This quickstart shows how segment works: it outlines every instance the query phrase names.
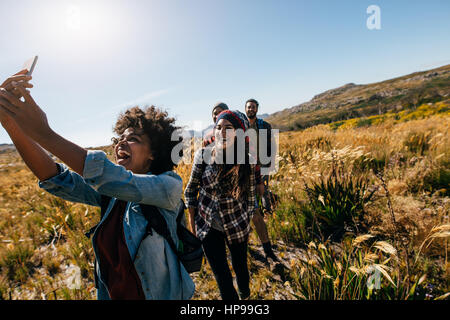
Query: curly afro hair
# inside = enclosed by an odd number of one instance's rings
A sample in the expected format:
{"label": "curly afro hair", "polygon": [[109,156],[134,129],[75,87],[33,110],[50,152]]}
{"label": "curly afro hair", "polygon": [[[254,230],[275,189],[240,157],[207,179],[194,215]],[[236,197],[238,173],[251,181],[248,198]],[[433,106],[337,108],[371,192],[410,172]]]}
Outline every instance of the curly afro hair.
{"label": "curly afro hair", "polygon": [[172,135],[175,130],[179,129],[179,127],[174,126],[175,118],[168,117],[168,113],[154,106],[146,107],[142,109],[137,106],[127,110],[119,115],[119,117],[113,129],[116,134],[121,135],[127,128],[140,129],[150,138],[150,146],[154,159],[151,163],[150,170],[153,174],[160,174],[167,171],[171,171],[177,165],[172,161],[171,154],[173,147],[180,142],[178,141],[172,141]]}

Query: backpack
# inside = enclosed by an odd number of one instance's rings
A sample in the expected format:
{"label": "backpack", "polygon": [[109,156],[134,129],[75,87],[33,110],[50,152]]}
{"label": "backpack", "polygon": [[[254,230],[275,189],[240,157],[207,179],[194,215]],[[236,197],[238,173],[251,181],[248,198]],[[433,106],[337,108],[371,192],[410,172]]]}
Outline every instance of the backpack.
{"label": "backpack", "polygon": [[267,129],[265,123],[266,122],[262,119],[258,118],[256,120],[258,130],[259,129]]}
{"label": "backpack", "polygon": [[[154,231],[163,237],[169,244],[171,248],[185,268],[188,273],[199,272],[201,267],[203,258],[203,252],[200,240],[183,225],[184,211],[186,207],[183,200],[180,200],[180,205],[177,213],[176,224],[177,229],[176,232],[179,239],[178,245],[176,245],[171,236],[167,224],[166,220],[155,206],[143,204],[138,204],[141,206],[141,210],[148,223],[147,222],[146,232],[141,241],[143,241],[148,235],[152,235]],[[103,195],[101,195],[101,219],[106,212],[111,197]],[[98,226],[97,224],[84,234],[89,238]]]}

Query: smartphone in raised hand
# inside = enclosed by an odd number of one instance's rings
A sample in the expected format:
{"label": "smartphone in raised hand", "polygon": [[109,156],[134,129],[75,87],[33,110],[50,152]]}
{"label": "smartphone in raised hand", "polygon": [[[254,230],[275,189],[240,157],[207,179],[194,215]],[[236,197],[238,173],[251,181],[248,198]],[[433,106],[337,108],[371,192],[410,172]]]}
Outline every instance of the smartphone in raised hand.
{"label": "smartphone in raised hand", "polygon": [[26,75],[31,76],[33,72],[38,59],[38,56],[34,56],[34,57],[27,60],[24,64],[22,70],[25,69],[29,70],[28,71]]}

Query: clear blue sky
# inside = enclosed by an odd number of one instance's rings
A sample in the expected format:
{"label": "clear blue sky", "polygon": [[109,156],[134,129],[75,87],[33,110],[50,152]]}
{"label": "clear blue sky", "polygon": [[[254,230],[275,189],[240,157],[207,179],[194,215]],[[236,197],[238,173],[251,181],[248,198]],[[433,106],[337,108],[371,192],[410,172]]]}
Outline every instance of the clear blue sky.
{"label": "clear blue sky", "polygon": [[[260,113],[271,113],[307,101],[320,92],[349,83],[371,83],[450,63],[450,1],[357,0],[339,1],[191,0],[137,0],[115,1],[16,0],[0,2],[0,80],[21,69],[23,61],[36,54],[40,57],[34,73],[32,94],[47,115],[52,128],[63,136],[85,147],[109,144],[112,128],[119,112],[134,104],[152,104],[168,110],[177,119],[177,123],[200,129],[211,123],[211,106],[218,101],[225,101],[232,109],[243,109],[245,100],[252,97],[260,101]],[[379,5],[381,12],[381,30],[369,30],[366,25],[368,5]],[[5,131],[0,127],[0,143],[11,143]]]}

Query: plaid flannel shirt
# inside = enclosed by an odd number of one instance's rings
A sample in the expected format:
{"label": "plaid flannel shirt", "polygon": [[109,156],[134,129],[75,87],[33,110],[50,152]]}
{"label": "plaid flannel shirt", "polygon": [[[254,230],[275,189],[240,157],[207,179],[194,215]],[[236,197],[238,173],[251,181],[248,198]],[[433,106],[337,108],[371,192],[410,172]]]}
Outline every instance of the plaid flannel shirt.
{"label": "plaid flannel shirt", "polygon": [[250,183],[248,195],[248,199],[244,201],[234,198],[226,192],[232,187],[230,179],[223,179],[219,181],[218,176],[217,164],[204,164],[202,159],[203,149],[196,152],[190,178],[184,193],[187,207],[196,209],[194,218],[197,230],[197,236],[201,241],[205,238],[211,227],[213,213],[218,211],[223,225],[228,242],[233,243],[241,243],[247,240],[250,232],[250,224],[255,208],[255,189],[256,185],[255,176],[255,165],[251,165]]}

